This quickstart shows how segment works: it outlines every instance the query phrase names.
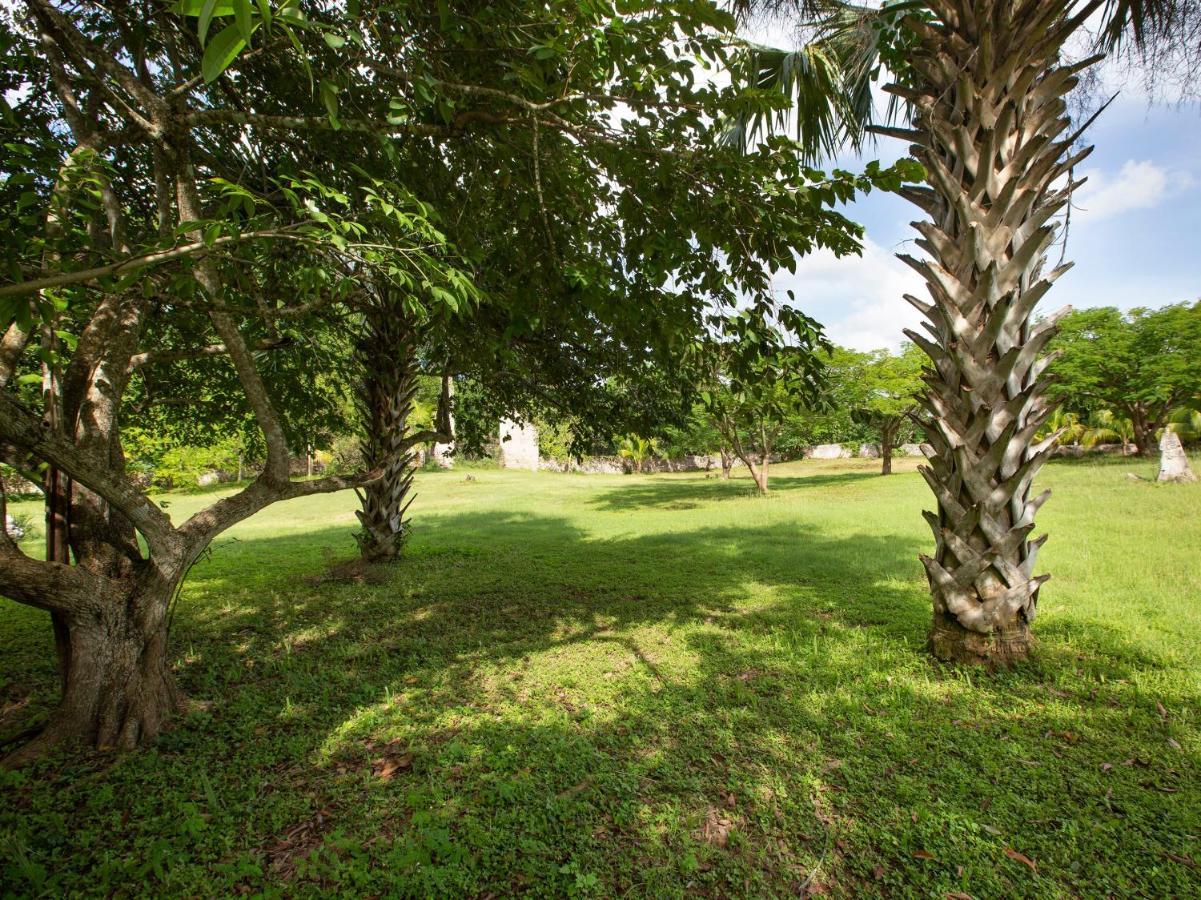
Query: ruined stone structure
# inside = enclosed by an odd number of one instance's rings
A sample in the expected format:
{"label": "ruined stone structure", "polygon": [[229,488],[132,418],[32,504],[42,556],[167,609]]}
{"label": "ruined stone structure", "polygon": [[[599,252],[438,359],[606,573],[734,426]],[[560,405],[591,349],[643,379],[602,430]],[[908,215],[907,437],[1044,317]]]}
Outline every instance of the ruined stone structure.
{"label": "ruined stone structure", "polygon": [[501,464],[503,468],[524,469],[537,472],[539,466],[538,431],[532,423],[520,424],[507,418],[500,421],[499,431]]}
{"label": "ruined stone structure", "polygon": [[1191,469],[1189,462],[1178,435],[1174,432],[1165,430],[1160,441],[1161,463],[1157,481],[1162,482],[1194,482],[1198,479]]}

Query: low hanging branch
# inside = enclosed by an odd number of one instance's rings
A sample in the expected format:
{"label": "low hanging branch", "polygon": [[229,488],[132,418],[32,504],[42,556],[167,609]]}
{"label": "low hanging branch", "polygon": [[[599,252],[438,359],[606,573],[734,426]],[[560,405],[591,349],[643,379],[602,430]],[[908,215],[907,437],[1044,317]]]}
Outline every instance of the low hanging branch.
{"label": "low hanging branch", "polygon": [[101,266],[61,273],[0,286],[0,299],[27,295],[41,291],[81,284],[109,277],[117,277],[148,267],[187,257],[203,254],[231,245],[259,239],[281,239],[304,240],[310,239],[292,229],[275,229],[220,236],[210,241],[200,240],[172,248],[139,254]]}

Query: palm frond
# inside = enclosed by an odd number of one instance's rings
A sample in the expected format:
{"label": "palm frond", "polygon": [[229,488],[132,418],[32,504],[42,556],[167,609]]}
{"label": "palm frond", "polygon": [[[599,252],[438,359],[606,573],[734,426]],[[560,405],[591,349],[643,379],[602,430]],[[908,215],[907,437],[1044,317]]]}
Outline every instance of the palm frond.
{"label": "palm frond", "polygon": [[1190,441],[1201,440],[1201,410],[1184,406],[1171,411],[1167,417],[1167,430],[1173,431],[1184,441]]}
{"label": "palm frond", "polygon": [[[876,8],[830,0],[795,4],[801,13],[813,16],[801,23],[799,31],[807,38],[801,47],[791,51],[743,41],[735,50],[732,75],[744,87],[747,103],[730,124],[726,139],[733,145],[746,147],[763,134],[786,132],[791,118],[795,137],[808,163],[833,156],[845,147],[857,152],[873,138],[870,129],[878,120],[871,90],[888,58],[890,68],[904,67],[904,54],[896,51],[904,36],[899,26],[902,16],[922,9],[915,0],[900,0]],[[894,121],[908,112],[891,99],[883,120]],[[773,4],[749,4],[762,9]]]}
{"label": "palm frond", "polygon": [[1119,49],[1130,42],[1137,50],[1144,51],[1157,41],[1171,41],[1178,37],[1182,27],[1197,20],[1199,8],[1195,0],[1107,0],[1102,12],[1103,25],[1098,36],[1098,45],[1107,52]]}

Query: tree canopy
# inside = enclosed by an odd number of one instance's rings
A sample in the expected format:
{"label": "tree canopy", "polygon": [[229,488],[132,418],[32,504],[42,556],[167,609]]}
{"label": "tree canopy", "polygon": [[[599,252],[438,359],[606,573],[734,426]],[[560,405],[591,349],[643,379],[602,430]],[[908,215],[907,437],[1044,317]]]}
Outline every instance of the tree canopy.
{"label": "tree canopy", "polygon": [[1141,453],[1151,453],[1159,432],[1178,408],[1196,402],[1201,393],[1201,303],[1181,303],[1156,309],[1138,308],[1126,312],[1110,307],[1074,311],[1061,320],[1059,333],[1050,346],[1060,354],[1050,367],[1057,379],[1052,391],[1068,407],[1085,415],[1102,412],[1119,413],[1131,423],[1133,440]]}

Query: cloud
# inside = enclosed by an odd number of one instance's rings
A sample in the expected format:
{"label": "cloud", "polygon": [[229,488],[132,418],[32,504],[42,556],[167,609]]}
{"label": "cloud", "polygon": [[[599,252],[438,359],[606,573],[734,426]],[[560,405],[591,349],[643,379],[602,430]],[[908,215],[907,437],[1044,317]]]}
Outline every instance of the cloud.
{"label": "cloud", "polygon": [[902,297],[905,292],[924,297],[925,287],[921,278],[890,252],[869,239],[864,242],[863,256],[837,258],[828,251],[821,251],[800,259],[796,274],[783,273],[775,278],[775,288],[782,294],[787,289],[793,290],[798,307],[825,325],[827,334],[835,343],[860,350],[886,348],[895,349],[904,341],[903,328],[918,329],[921,317]]}
{"label": "cloud", "polygon": [[1148,160],[1140,161],[1128,160],[1114,177],[1099,170],[1089,170],[1083,173],[1089,180],[1073,197],[1073,207],[1082,222],[1096,222],[1131,210],[1152,208],[1159,205],[1168,195],[1169,182],[1175,181],[1177,187],[1189,187],[1192,180],[1183,175],[1176,175]]}

